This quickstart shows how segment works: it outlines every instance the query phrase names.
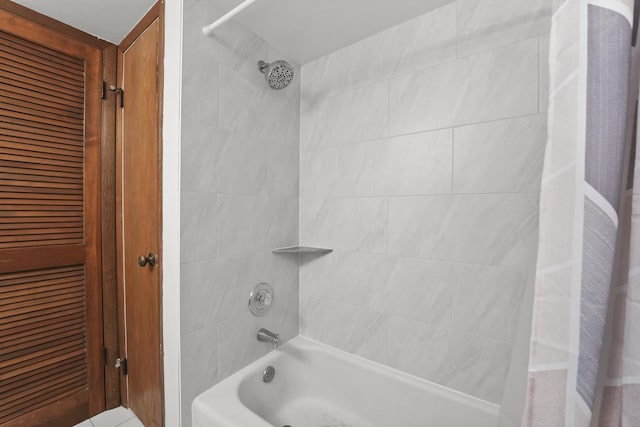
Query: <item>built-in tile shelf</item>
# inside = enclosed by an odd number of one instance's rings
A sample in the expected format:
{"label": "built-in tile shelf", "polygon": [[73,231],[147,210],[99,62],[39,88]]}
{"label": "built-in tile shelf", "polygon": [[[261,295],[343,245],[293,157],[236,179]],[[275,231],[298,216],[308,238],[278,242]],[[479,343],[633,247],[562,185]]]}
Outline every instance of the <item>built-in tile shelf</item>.
{"label": "built-in tile shelf", "polygon": [[280,254],[285,253],[312,254],[327,254],[333,252],[333,249],[312,247],[306,246],[292,246],[288,247],[278,248],[272,250],[272,253]]}

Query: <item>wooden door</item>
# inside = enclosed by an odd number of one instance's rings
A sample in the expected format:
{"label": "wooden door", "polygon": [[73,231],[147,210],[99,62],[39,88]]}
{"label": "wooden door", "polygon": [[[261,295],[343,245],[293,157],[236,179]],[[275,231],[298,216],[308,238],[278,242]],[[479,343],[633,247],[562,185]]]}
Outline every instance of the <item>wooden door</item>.
{"label": "wooden door", "polygon": [[100,177],[101,51],[66,35],[0,9],[0,427],[27,426],[67,427],[104,410],[104,389],[101,294]]}
{"label": "wooden door", "polygon": [[138,27],[121,48],[119,71],[119,84],[123,91],[123,102],[119,117],[119,160],[118,169],[121,182],[119,188],[121,244],[122,249],[121,266],[124,312],[125,343],[128,375],[126,387],[128,396],[128,405],[147,427],[160,427],[162,423],[162,377],[160,265],[147,264],[141,267],[139,257],[155,254],[161,262],[160,243],[161,230],[160,211],[161,180],[160,175],[160,86],[159,75],[160,65],[161,27],[156,8],[149,13],[156,13],[152,23],[147,22],[149,15],[142,22],[143,28]]}

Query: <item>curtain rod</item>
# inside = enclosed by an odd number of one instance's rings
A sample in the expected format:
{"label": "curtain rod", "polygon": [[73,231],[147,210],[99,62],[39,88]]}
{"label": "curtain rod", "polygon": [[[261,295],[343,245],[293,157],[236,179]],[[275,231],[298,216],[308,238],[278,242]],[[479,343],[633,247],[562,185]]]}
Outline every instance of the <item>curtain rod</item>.
{"label": "curtain rod", "polygon": [[236,7],[211,24],[202,28],[202,30],[205,35],[209,35],[218,27],[257,1],[258,0],[246,0],[240,4]]}

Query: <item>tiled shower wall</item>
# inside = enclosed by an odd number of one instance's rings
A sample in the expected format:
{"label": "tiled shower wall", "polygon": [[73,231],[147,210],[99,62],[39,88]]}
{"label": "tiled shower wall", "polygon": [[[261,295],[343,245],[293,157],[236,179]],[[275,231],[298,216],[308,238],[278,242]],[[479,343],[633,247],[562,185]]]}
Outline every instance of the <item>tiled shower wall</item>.
{"label": "tiled shower wall", "polygon": [[[538,195],[546,135],[547,38],[550,22],[550,0],[461,0],[375,35],[303,66],[301,101],[300,243],[336,249],[326,256],[302,256],[300,270],[300,316],[301,334],[500,405],[502,401],[520,318],[525,291],[536,256]],[[518,341],[526,356],[527,336]]]}
{"label": "tiled shower wall", "polygon": [[[222,15],[207,0],[184,0],[181,191],[181,359],[183,427],[191,426],[191,402],[197,395],[272,349],[269,345],[256,341],[256,332],[261,326],[279,332],[284,342],[298,334],[298,256],[271,254],[271,248],[298,244],[299,112],[300,86],[299,77],[287,90],[275,91],[269,89],[257,67],[257,61],[278,59],[282,56],[263,40],[234,21],[228,22],[208,38],[203,35],[200,29]],[[275,298],[271,312],[261,319],[251,316],[246,305],[252,286],[264,281],[274,286]]]}

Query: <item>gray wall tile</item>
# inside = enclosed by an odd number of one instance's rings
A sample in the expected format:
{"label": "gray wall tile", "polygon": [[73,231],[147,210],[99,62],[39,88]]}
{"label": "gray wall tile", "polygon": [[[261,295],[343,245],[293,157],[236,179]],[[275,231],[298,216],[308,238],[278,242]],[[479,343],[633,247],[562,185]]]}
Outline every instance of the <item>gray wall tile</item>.
{"label": "gray wall tile", "polygon": [[535,38],[432,67],[422,71],[398,77],[390,81],[390,135],[396,135],[532,114],[538,113],[538,85],[538,40]]}
{"label": "gray wall tile", "polygon": [[199,193],[187,191],[182,191],[181,196],[181,262],[188,262],[212,258],[216,257],[217,253],[217,233],[216,229],[217,223],[217,216],[216,211],[217,195],[209,193]]}
{"label": "gray wall tile", "polygon": [[328,247],[347,250],[376,253],[385,253],[387,246],[387,200],[383,198],[339,198],[315,199],[305,198],[301,200],[300,215],[300,237],[302,244],[310,246]]}
{"label": "gray wall tile", "polygon": [[388,98],[389,94],[388,83],[384,82],[348,91],[327,97],[314,99],[306,96],[302,96],[301,109],[300,140],[302,150],[341,145],[388,136]]}
{"label": "gray wall tile", "polygon": [[535,256],[535,240],[537,236],[537,194],[483,194],[444,196],[405,197],[389,199],[389,253],[410,257],[415,257],[434,260],[522,268],[528,268],[532,257]]}
{"label": "gray wall tile", "polygon": [[306,195],[319,196],[383,196],[450,193],[451,189],[451,180],[453,163],[452,154],[452,131],[447,129],[388,138],[345,146],[326,149],[308,151],[301,153],[301,167],[304,171],[300,190],[302,198]]}
{"label": "gray wall tile", "polygon": [[461,127],[454,129],[454,153],[453,192],[458,193],[534,192],[539,190],[546,139],[546,114],[537,115]]}

